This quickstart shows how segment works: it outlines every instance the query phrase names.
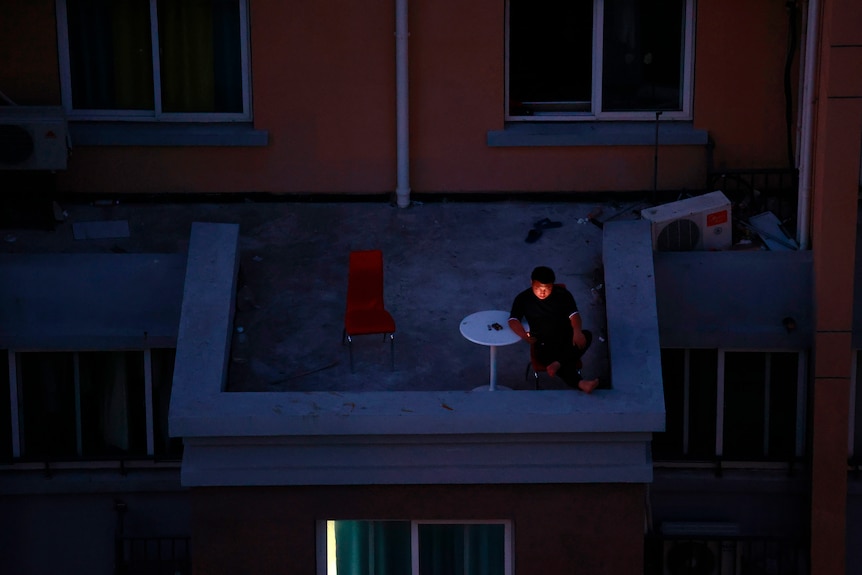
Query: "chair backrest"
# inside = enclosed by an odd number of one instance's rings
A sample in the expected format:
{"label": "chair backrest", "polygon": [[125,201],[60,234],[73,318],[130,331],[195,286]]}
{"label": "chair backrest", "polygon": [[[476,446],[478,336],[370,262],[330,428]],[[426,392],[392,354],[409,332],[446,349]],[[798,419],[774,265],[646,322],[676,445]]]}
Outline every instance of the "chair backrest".
{"label": "chair backrest", "polygon": [[383,291],[383,267],[382,252],[378,250],[351,251],[349,265],[347,304],[347,310],[361,310],[380,309],[384,308]]}

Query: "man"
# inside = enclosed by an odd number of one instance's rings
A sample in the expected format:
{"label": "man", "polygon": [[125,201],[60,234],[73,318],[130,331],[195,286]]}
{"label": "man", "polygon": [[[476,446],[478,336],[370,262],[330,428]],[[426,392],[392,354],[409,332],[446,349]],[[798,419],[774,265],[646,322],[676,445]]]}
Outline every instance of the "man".
{"label": "man", "polygon": [[[508,325],[517,335],[534,346],[536,358],[545,365],[550,376],[560,376],[568,385],[590,394],[598,385],[599,379],[583,380],[580,374],[581,358],[592,342],[592,333],[582,328],[582,321],[573,295],[561,285],[554,285],[555,275],[551,267],[539,266],[534,269],[531,275],[531,287],[518,294],[513,302]],[[531,331],[526,330],[521,322],[525,317]]]}

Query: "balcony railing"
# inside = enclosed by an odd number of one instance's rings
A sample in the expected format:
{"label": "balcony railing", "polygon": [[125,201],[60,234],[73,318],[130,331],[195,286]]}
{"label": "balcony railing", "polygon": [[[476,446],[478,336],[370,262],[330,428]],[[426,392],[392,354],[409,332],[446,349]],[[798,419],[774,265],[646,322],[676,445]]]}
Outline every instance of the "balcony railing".
{"label": "balcony railing", "polygon": [[738,536],[701,536],[691,537],[652,535],[646,539],[645,575],[759,575],[763,574],[806,575],[810,573],[807,547],[803,541],[789,538],[748,537]]}
{"label": "balcony railing", "polygon": [[38,456],[15,458],[0,458],[0,472],[7,471],[11,472],[20,471],[42,471],[46,477],[51,477],[60,472],[78,470],[101,471],[114,471],[122,477],[139,470],[166,469],[176,469],[180,467],[182,457],[180,453],[163,457],[143,455],[139,456],[110,457],[86,456],[55,457]]}
{"label": "balcony railing", "polygon": [[708,173],[706,187],[707,191],[720,190],[731,200],[735,217],[743,219],[768,211],[774,213],[790,235],[795,235],[798,195],[798,171],[794,169],[739,169],[715,170]]}
{"label": "balcony railing", "polygon": [[191,566],[190,537],[117,537],[115,543],[115,575],[188,575],[192,573]]}

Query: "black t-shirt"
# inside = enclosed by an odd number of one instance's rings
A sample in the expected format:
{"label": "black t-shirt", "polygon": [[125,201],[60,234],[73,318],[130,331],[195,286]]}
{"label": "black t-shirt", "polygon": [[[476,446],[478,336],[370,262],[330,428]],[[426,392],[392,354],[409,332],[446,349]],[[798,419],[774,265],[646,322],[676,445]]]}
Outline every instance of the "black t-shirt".
{"label": "black t-shirt", "polygon": [[578,311],[574,297],[564,286],[554,286],[552,292],[544,301],[536,297],[531,288],[526,289],[518,294],[513,301],[510,317],[521,320],[525,317],[529,325],[529,332],[541,342],[550,342],[571,341],[573,333],[570,316]]}

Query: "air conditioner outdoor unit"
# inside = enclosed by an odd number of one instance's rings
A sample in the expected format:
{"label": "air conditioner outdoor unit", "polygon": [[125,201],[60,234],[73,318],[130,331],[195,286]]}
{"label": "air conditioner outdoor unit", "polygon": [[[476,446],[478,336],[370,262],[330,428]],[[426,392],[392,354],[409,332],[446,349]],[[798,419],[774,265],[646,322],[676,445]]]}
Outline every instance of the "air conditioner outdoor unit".
{"label": "air conditioner outdoor unit", "polygon": [[26,106],[0,106],[0,170],[63,170],[67,168],[68,150],[68,126],[62,108],[56,107]]}
{"label": "air conditioner outdoor unit", "polygon": [[741,575],[743,571],[741,567],[741,548],[734,540],[708,540],[693,539],[687,540],[664,541],[662,575]]}
{"label": "air conditioner outdoor unit", "polygon": [[658,251],[725,250],[731,247],[732,235],[731,203],[720,190],[706,194],[642,210],[642,217],[652,222],[652,230],[653,250]]}
{"label": "air conditioner outdoor unit", "polygon": [[665,538],[663,552],[663,575],[738,575],[742,573],[741,564],[742,549],[734,538],[738,533],[738,526],[732,523],[716,522],[665,522],[662,526],[662,533]]}

